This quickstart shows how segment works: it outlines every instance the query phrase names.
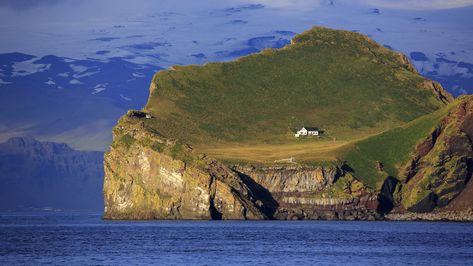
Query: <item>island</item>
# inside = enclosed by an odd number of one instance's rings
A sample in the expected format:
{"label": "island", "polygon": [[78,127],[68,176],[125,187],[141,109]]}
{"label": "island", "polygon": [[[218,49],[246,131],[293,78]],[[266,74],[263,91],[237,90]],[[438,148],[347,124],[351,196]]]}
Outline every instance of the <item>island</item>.
{"label": "island", "polygon": [[[455,99],[436,82],[422,77],[404,55],[384,47],[361,33],[315,27],[294,37],[291,43],[280,49],[269,49],[228,62],[173,67],[156,73],[151,83],[149,100],[143,110],[129,110],[113,129],[113,143],[105,155],[104,218],[133,220],[156,219],[317,220],[379,220],[384,219],[473,220],[473,184],[470,180],[473,172],[473,96],[462,96]],[[318,126],[305,131],[318,136],[294,137],[304,126]]]}

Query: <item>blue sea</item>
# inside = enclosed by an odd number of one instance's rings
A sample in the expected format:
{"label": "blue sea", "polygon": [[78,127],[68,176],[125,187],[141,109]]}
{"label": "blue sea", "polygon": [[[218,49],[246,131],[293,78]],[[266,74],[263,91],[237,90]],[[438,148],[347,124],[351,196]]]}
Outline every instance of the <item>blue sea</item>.
{"label": "blue sea", "polygon": [[328,221],[153,221],[134,222],[126,221],[103,221],[100,213],[66,212],[40,212],[36,213],[0,213],[0,265],[152,265],[473,265],[473,224],[462,223],[424,222],[350,222]]}

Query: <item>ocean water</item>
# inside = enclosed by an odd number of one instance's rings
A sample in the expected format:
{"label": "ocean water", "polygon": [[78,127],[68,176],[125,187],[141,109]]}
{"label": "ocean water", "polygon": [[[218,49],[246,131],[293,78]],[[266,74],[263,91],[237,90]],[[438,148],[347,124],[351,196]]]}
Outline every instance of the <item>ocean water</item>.
{"label": "ocean water", "polygon": [[462,223],[394,222],[285,221],[147,221],[141,222],[119,221],[102,221],[100,213],[49,212],[51,213],[0,213],[0,265],[141,265],[145,264],[162,265],[473,265],[473,224]]}

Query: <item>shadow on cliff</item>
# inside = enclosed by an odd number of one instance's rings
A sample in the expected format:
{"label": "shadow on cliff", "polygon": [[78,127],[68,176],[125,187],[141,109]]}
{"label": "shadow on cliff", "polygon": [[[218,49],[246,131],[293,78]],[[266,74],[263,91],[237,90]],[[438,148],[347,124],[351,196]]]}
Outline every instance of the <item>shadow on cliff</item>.
{"label": "shadow on cliff", "polygon": [[394,199],[393,195],[397,186],[399,182],[396,178],[389,176],[385,179],[378,197],[379,202],[378,213],[385,214],[389,213],[394,207]]}
{"label": "shadow on cliff", "polygon": [[276,212],[279,206],[278,202],[273,198],[271,193],[265,188],[256,182],[249,176],[236,170],[232,169],[242,180],[246,184],[253,194],[254,199],[256,204],[261,211],[270,219],[274,219],[274,215]]}
{"label": "shadow on cliff", "polygon": [[210,199],[210,211],[211,219],[214,220],[222,220],[223,214],[216,209],[214,199],[212,196]]}

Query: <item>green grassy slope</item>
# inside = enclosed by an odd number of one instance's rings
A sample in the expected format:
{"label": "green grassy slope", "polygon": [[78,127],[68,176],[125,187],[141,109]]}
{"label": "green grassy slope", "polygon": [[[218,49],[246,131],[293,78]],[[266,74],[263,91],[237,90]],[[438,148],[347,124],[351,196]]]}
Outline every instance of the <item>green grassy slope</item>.
{"label": "green grassy slope", "polygon": [[328,139],[351,140],[389,129],[436,110],[445,105],[425,85],[426,80],[408,66],[402,56],[381,46],[364,36],[357,33],[321,28],[314,28],[295,37],[292,44],[280,49],[267,49],[260,53],[244,57],[232,62],[207,64],[203,66],[176,66],[171,70],[158,72],[153,80],[150,97],[145,110],[152,113],[155,118],[147,122],[165,136],[176,138],[192,144],[211,145],[218,142],[229,143],[252,143],[287,144],[296,143],[292,129],[303,126],[315,126],[323,128]]}
{"label": "green grassy slope", "polygon": [[[421,117],[399,127],[354,143],[347,149],[342,157],[354,171],[354,174],[367,185],[373,188],[379,188],[387,175],[398,177],[401,169],[411,158],[417,144],[430,135],[440,122],[452,109],[458,105],[461,99],[458,99],[445,107],[430,114]],[[376,164],[377,160],[383,163],[383,172],[376,170]]]}

